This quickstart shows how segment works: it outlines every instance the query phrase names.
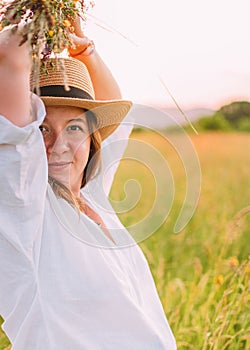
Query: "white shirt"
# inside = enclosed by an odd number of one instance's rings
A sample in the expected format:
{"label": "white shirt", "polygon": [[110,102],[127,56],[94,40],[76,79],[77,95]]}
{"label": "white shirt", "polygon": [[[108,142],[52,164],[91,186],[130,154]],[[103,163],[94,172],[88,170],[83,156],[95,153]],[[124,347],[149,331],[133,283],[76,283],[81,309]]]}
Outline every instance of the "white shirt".
{"label": "white shirt", "polygon": [[111,212],[105,215],[99,212],[107,226],[113,225],[111,232],[116,244],[112,242],[93,221],[83,214],[78,212],[62,199],[57,199],[47,182],[47,162],[43,139],[38,127],[41,123],[45,114],[44,106],[39,98],[33,96],[33,102],[37,117],[36,121],[22,128],[15,126],[4,117],[0,116],[0,249],[0,313],[4,319],[3,328],[12,343],[12,350],[176,350],[175,341],[162,308],[148,264],[140,248]]}

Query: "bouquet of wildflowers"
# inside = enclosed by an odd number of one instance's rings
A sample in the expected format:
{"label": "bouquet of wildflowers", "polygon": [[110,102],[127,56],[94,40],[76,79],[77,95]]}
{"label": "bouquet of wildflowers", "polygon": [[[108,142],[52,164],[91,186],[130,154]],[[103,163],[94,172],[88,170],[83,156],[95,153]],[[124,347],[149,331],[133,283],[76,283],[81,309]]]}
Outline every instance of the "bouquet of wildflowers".
{"label": "bouquet of wildflowers", "polygon": [[86,11],[95,4],[91,1],[83,0],[11,0],[10,1],[0,1],[0,30],[6,27],[11,27],[14,32],[20,27],[21,35],[21,39],[20,46],[27,41],[33,60],[33,73],[37,76],[42,62],[51,56],[52,54],[56,56],[72,44],[70,36],[73,30],[72,23],[78,15],[86,22]]}

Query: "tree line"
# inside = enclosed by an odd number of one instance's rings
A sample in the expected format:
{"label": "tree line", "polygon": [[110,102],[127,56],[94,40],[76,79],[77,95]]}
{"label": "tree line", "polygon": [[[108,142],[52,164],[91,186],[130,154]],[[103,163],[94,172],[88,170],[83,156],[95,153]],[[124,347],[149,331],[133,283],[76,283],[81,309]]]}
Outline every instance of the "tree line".
{"label": "tree line", "polygon": [[237,101],[223,106],[218,110],[211,116],[205,116],[201,118],[196,122],[194,124],[195,128],[199,131],[204,130],[210,130],[233,131],[250,132],[250,102],[246,101]]}

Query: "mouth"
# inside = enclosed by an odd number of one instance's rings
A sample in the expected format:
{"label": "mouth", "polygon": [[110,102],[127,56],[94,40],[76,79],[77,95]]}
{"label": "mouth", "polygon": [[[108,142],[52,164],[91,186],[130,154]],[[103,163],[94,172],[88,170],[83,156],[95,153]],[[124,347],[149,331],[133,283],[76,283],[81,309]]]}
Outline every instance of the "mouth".
{"label": "mouth", "polygon": [[68,167],[73,163],[71,162],[52,162],[54,163],[49,163],[48,165],[50,169],[63,169]]}

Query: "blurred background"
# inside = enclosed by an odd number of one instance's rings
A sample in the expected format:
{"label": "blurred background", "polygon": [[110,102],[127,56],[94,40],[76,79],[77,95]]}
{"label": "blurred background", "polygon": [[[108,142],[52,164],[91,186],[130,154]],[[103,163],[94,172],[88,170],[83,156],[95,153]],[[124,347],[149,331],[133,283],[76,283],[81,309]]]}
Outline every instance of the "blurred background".
{"label": "blurred background", "polygon": [[[250,144],[250,49],[249,40],[250,24],[249,20],[250,4],[249,0],[215,0],[205,1],[197,0],[183,1],[154,0],[97,1],[87,24],[86,33],[95,40],[96,45],[118,80],[125,98],[131,98],[135,103],[153,107],[155,111],[145,117],[145,125],[150,125],[151,129],[139,127],[134,130],[130,139],[150,145],[160,153],[171,170],[174,181],[174,201],[166,221],[154,234],[139,243],[148,259],[164,309],[176,338],[179,350],[247,350],[250,346],[249,305],[250,301],[249,276],[250,188],[249,184]],[[123,201],[127,193],[124,184],[132,178],[137,180],[141,191],[136,207],[120,215],[121,221],[127,226],[142,220],[151,209],[155,188],[155,170],[139,160],[136,165],[125,159],[119,167],[110,196],[115,201]],[[183,163],[183,155],[176,152],[175,141],[188,137],[200,162],[201,188],[195,213],[180,234],[173,234],[175,224],[185,199],[188,177],[192,179],[192,173],[187,174],[187,164]],[[171,97],[170,92],[193,124],[198,134],[187,123]],[[172,196],[172,189],[170,185],[165,191],[165,197]],[[165,113],[165,120],[159,117],[159,110]],[[161,169],[162,164],[154,165],[157,169]],[[155,212],[155,221],[160,213]],[[182,126],[182,133],[176,123]]]}
{"label": "blurred background", "polygon": [[[128,0],[124,1],[110,0],[95,0],[96,6],[90,10],[85,31],[88,36],[94,39],[96,46],[118,80],[125,98],[132,99],[137,105],[152,106],[151,114],[145,113],[144,124],[151,127],[138,126],[134,130],[130,139],[145,145],[161,155],[160,162],[149,163],[143,156],[132,162],[125,157],[118,169],[109,198],[115,202],[123,201],[127,194],[140,193],[135,206],[119,215],[121,220],[127,227],[147,217],[157,193],[156,183],[160,181],[155,175],[167,176],[161,169],[164,161],[171,171],[174,187],[166,185],[160,197],[163,202],[173,196],[173,202],[166,219],[151,236],[139,242],[147,258],[167,317],[176,339],[179,350],[246,350],[250,348],[250,327],[249,316],[250,295],[249,282],[250,266],[249,262],[250,202],[250,67],[249,22],[250,0],[188,0]],[[193,184],[196,194],[195,211],[180,233],[174,234],[175,223],[185,200],[188,179],[195,180]],[[175,145],[185,139],[190,141],[193,146],[190,154],[192,159],[197,156],[199,163],[199,174],[188,171],[187,157],[183,163],[184,153],[177,153]],[[171,97],[169,91],[192,122],[198,134],[188,124]],[[9,342],[4,333],[0,331],[0,350],[10,349]],[[135,179],[140,191],[127,191],[125,184]],[[157,221],[161,212],[155,211],[151,221]],[[165,118],[158,117],[163,111]]]}
{"label": "blurred background", "polygon": [[103,1],[95,0],[96,5],[89,13],[86,32],[95,39],[97,46],[119,80],[125,97],[131,98],[138,103],[147,103],[162,104],[167,107],[171,102],[157,76],[159,74],[183,108],[200,107],[216,109],[223,104],[235,100],[250,99],[250,56],[249,35],[250,27],[249,18],[250,4],[248,0],[218,0],[203,1],[199,0],[177,0],[173,1],[165,0],[129,0],[125,1],[107,0]]}

